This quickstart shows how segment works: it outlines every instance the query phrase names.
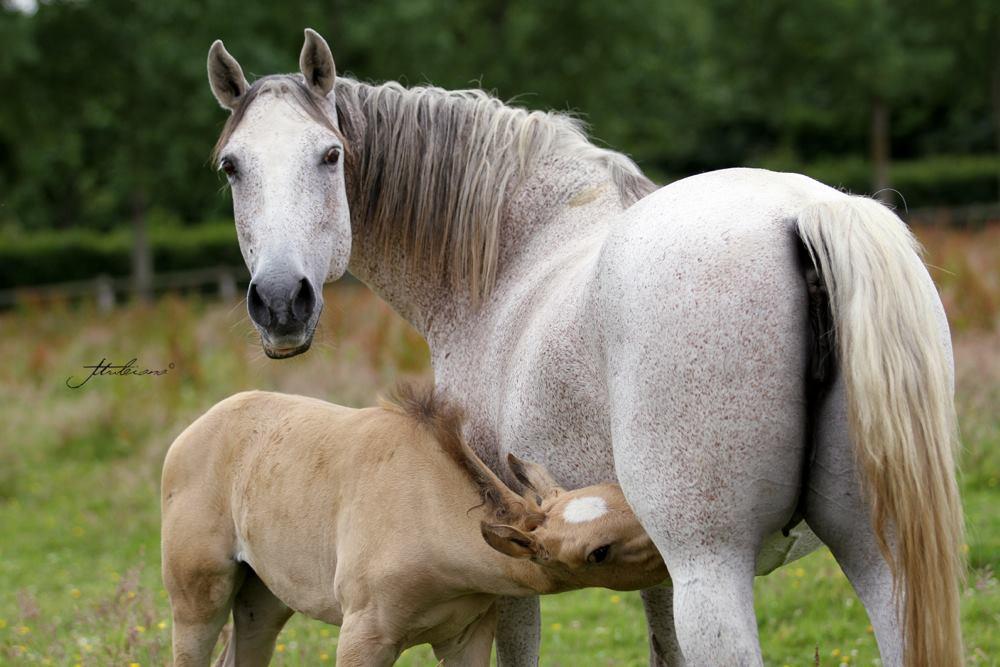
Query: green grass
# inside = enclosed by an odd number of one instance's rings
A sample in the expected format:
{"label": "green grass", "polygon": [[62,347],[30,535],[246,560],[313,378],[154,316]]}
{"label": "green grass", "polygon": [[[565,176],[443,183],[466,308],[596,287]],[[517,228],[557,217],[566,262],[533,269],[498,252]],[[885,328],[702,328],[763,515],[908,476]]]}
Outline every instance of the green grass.
{"label": "green grass", "polygon": [[[163,454],[174,436],[212,403],[240,389],[267,388],[311,394],[345,404],[364,405],[402,376],[427,376],[427,350],[417,335],[361,287],[330,290],[318,344],[308,356],[278,363],[262,358],[239,308],[168,298],[149,308],[131,307],[106,316],[50,303],[0,315],[0,490],[0,664],[158,665],[169,661],[169,607],[159,579],[158,483]],[[969,664],[1000,664],[1000,592],[994,573],[1000,565],[1000,332],[991,325],[956,334],[959,401],[965,444],[961,482],[968,521],[969,579],[963,595],[963,617]],[[822,665],[873,664],[878,654],[863,610],[829,553],[823,550],[756,582],[757,610],[764,655],[769,665],[812,665],[817,651]],[[543,665],[646,665],[645,625],[638,594],[593,589],[543,599]],[[337,629],[296,616],[283,632],[275,665],[333,664]],[[160,369],[172,361],[177,367],[164,377],[96,378],[80,390],[68,390],[64,380],[104,356],[120,362],[136,356],[141,366]],[[969,308],[996,301],[996,276],[987,276]],[[969,294],[959,279],[944,297],[960,316]],[[435,664],[428,648],[408,650],[400,665]]]}

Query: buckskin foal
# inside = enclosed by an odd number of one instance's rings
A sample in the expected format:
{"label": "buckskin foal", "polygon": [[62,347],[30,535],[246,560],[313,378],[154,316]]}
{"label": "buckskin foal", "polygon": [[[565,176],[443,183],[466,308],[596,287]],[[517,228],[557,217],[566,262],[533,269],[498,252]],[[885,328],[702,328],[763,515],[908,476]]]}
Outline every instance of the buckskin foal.
{"label": "buckskin foal", "polygon": [[173,611],[173,650],[176,665],[207,665],[222,627],[232,610],[235,628],[218,664],[263,665],[269,662],[277,635],[294,610],[342,628],[336,652],[339,667],[389,665],[409,646],[428,642],[444,665],[488,665],[494,633],[496,596],[527,596],[593,586],[629,590],[664,582],[668,574],[657,550],[632,513],[617,484],[601,484],[573,491],[561,490],[542,467],[510,457],[511,470],[530,492],[528,498],[515,494],[480,461],[462,439],[460,413],[433,392],[401,388],[394,400],[375,408],[351,409],[310,398],[263,392],[240,393],[219,403],[185,430],[173,443],[164,462],[162,489],[163,576]]}

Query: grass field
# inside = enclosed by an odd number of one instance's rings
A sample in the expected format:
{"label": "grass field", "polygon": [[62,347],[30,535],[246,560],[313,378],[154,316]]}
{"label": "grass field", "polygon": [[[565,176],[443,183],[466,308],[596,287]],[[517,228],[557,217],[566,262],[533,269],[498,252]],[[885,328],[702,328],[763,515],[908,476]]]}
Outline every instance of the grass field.
{"label": "grass field", "polygon": [[[149,307],[128,307],[104,317],[86,307],[34,303],[0,316],[0,580],[0,664],[160,665],[169,661],[170,610],[159,580],[158,483],[163,454],[176,433],[214,402],[240,389],[267,388],[308,394],[351,405],[364,405],[401,377],[428,377],[426,346],[415,333],[363,288],[331,288],[317,344],[309,355],[280,363],[265,360],[251,335],[241,307],[170,296]],[[1000,591],[995,574],[1000,558],[1000,229],[960,233],[931,230],[922,233],[955,330],[959,405],[964,441],[961,482],[968,521],[969,578],[963,594],[963,615],[969,664],[1000,664]],[[756,582],[757,610],[765,659],[772,665],[824,665],[874,664],[877,653],[865,614],[829,553],[824,550]],[[543,665],[646,665],[645,627],[638,596],[596,589],[543,599]],[[275,665],[333,664],[337,630],[296,616],[281,635]],[[164,377],[96,377],[78,390],[66,387],[66,379],[86,377],[83,367],[104,357],[118,364],[135,357],[140,367],[158,369],[174,365]],[[401,665],[426,665],[434,662],[428,649],[418,648],[405,653]]]}

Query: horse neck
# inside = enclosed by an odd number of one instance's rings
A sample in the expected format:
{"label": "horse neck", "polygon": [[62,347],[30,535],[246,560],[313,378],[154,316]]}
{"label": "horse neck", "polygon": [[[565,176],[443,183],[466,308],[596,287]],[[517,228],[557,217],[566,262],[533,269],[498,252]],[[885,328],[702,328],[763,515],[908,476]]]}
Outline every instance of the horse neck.
{"label": "horse neck", "polygon": [[[571,156],[552,155],[539,158],[530,175],[509,186],[500,226],[497,276],[492,295],[502,294],[521,278],[518,268],[529,256],[534,259],[558,249],[552,239],[586,235],[588,226],[599,225],[622,210],[619,196],[606,170],[600,165]],[[431,271],[408,267],[399,249],[394,249],[388,262],[367,232],[363,221],[355,221],[350,271],[371,288],[435,347],[435,341],[449,338],[457,330],[475,323],[488,307],[490,297],[477,303],[467,291],[454,289]],[[589,215],[571,216],[573,208],[588,207]]]}

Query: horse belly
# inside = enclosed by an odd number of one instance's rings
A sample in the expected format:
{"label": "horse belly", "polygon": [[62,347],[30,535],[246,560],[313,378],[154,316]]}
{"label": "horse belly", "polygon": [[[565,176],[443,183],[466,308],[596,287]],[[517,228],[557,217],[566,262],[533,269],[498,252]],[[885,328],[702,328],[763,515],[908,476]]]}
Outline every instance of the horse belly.
{"label": "horse belly", "polygon": [[547,316],[536,321],[525,331],[512,355],[514,360],[503,387],[504,408],[500,415],[498,426],[500,460],[505,462],[507,453],[544,465],[563,486],[575,488],[616,479],[610,437],[606,384],[590,333],[592,329],[576,308],[546,308]]}

